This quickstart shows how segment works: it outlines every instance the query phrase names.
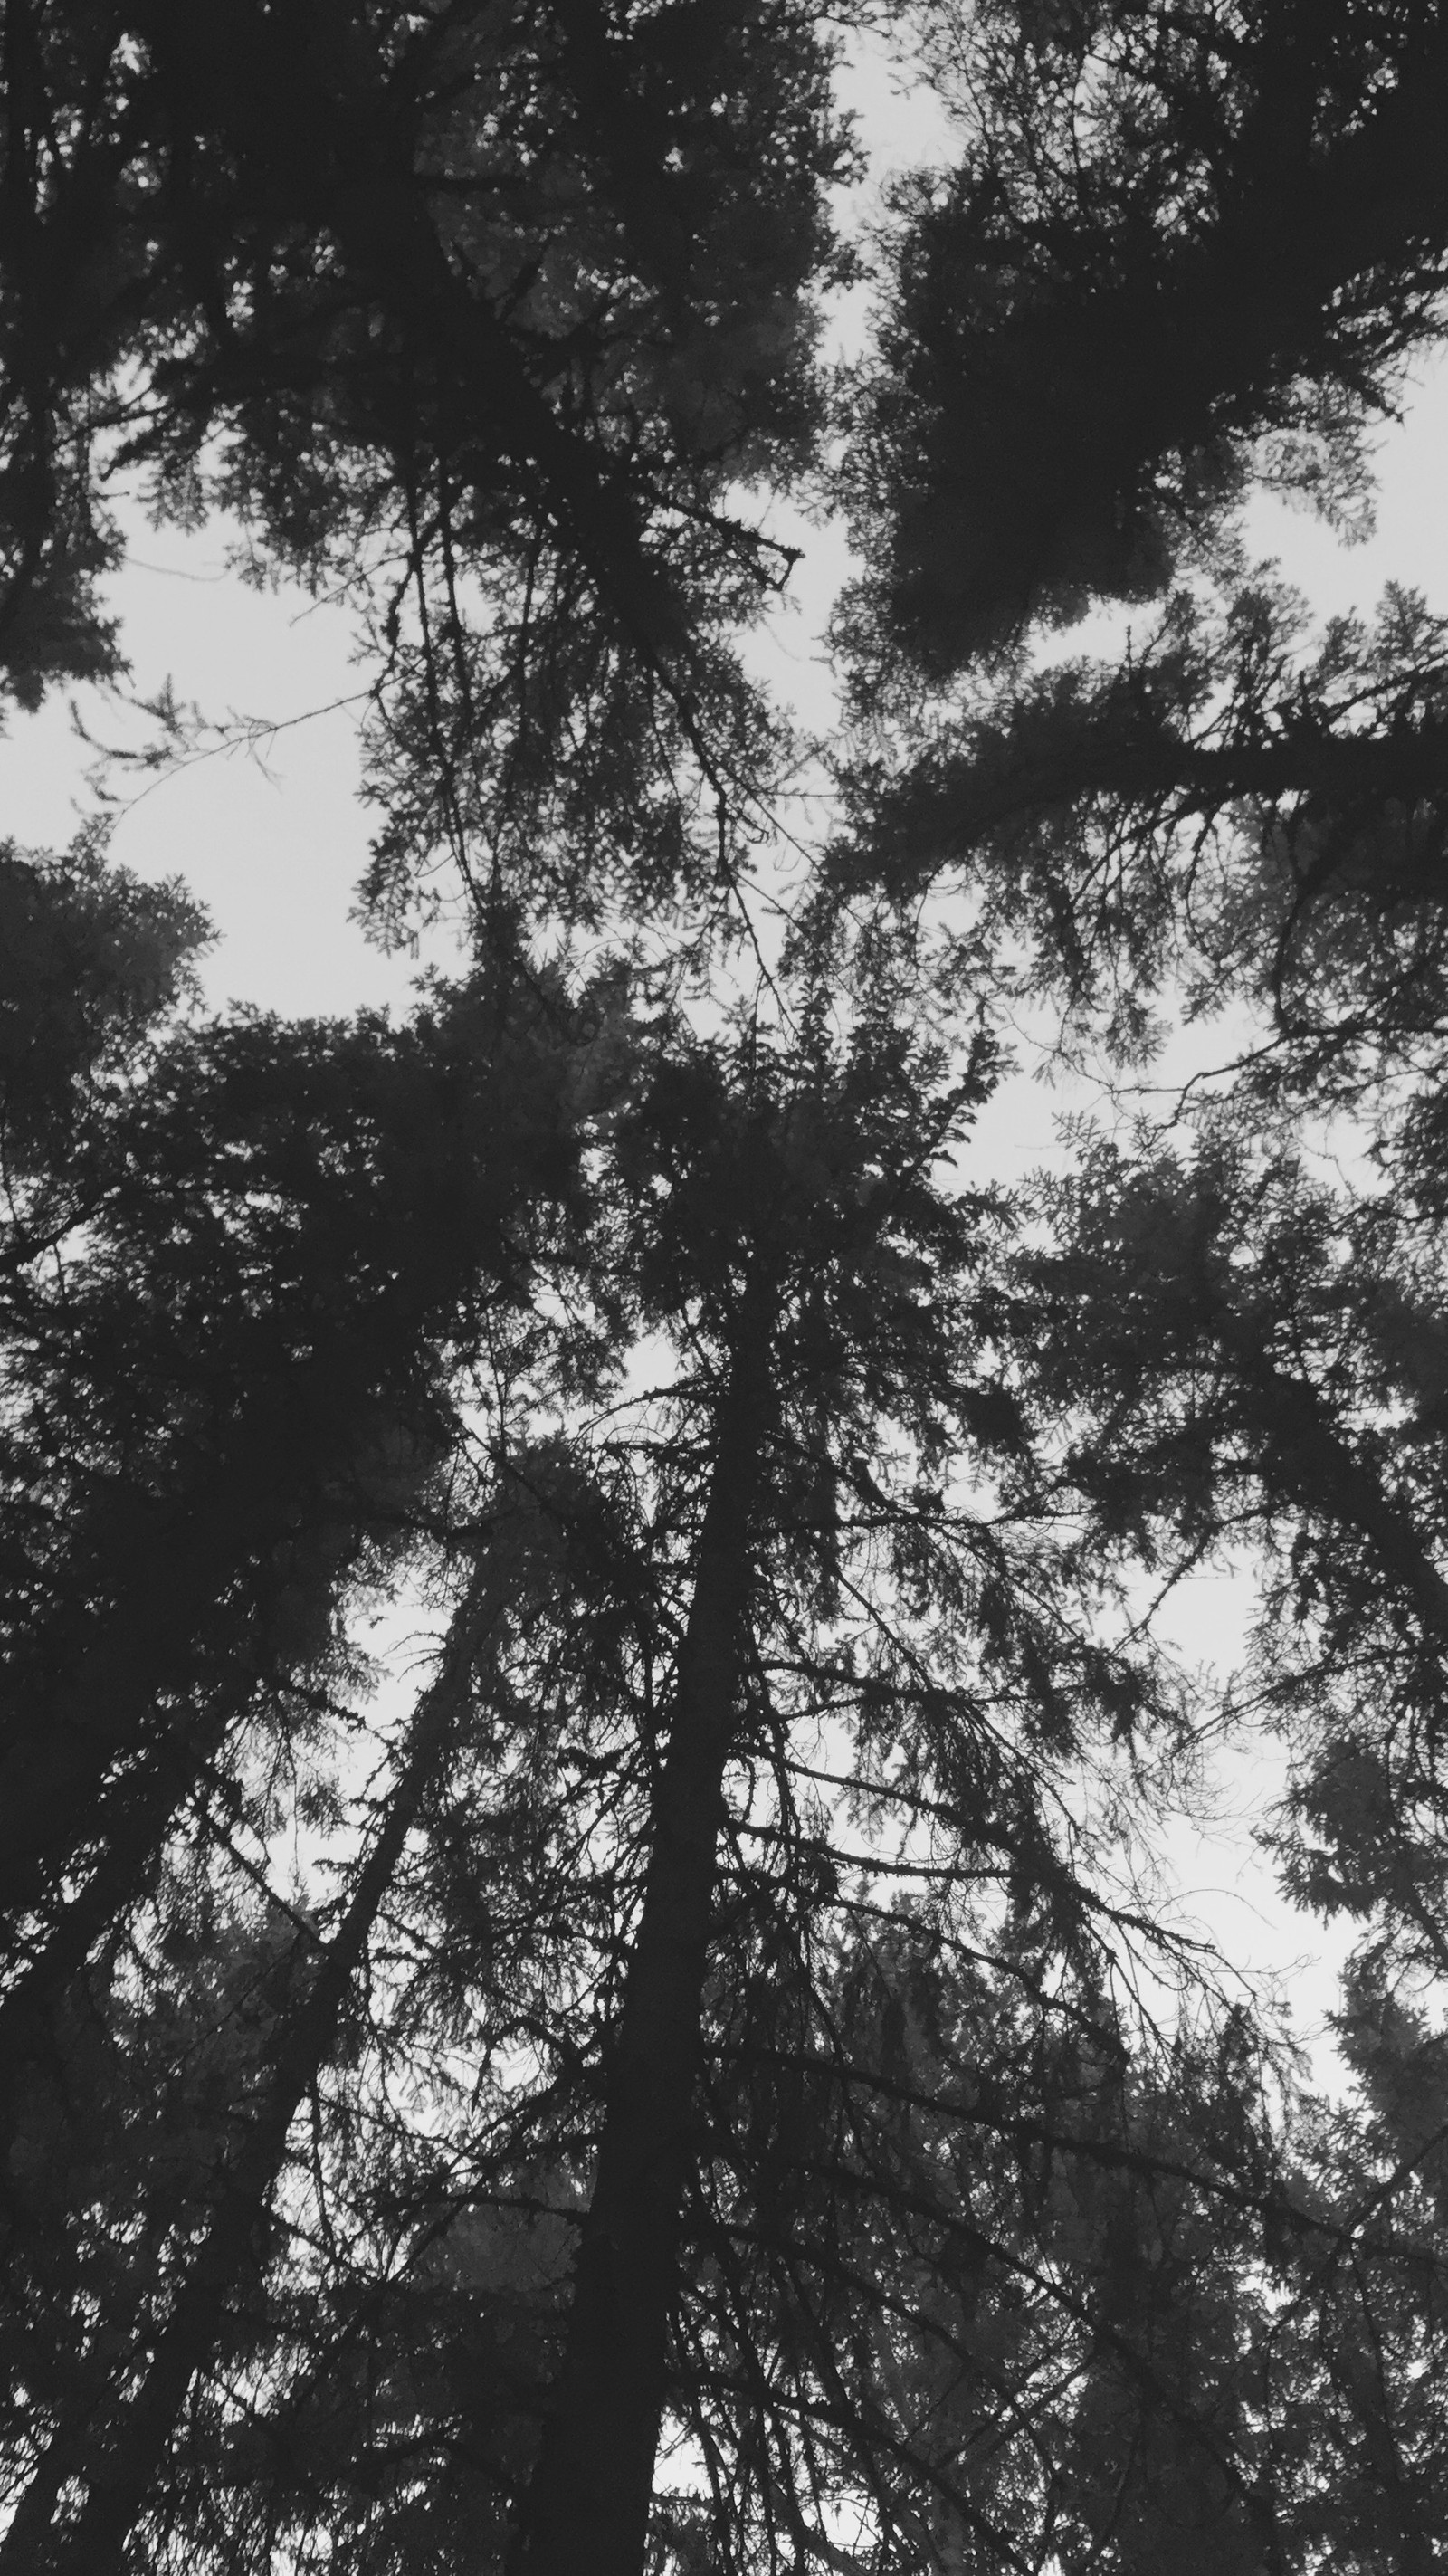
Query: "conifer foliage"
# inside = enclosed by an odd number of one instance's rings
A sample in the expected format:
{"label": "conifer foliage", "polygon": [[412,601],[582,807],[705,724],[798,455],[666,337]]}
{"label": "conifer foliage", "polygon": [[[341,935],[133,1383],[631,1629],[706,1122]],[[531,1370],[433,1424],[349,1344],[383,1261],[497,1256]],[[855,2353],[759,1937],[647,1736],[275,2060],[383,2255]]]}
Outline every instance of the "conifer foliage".
{"label": "conifer foliage", "polygon": [[[793,0],[240,1],[209,11],[5,0],[0,270],[0,652],[19,708],[124,663],[106,597],[134,487],[187,523],[225,509],[258,568],[342,593],[356,616],[377,835],[363,902],[388,937],[447,881],[467,935],[409,1012],[311,1023],[200,1006],[205,923],[183,887],[127,874],[92,830],[67,853],[0,852],[0,2149],[0,2569],[4,2576],[796,2576],[822,2567],[888,2576],[1428,2576],[1448,2544],[1448,1871],[1441,1742],[1448,1659],[1443,625],[1416,596],[1325,625],[1243,546],[1234,514],[1253,481],[1294,486],[1342,523],[1367,502],[1367,429],[1440,330],[1448,224],[1440,167],[1448,18],[1426,0],[922,3],[889,32],[954,120],[956,165],[906,176],[848,256],[829,228],[852,159],[831,72],[879,27]],[[1187,1930],[1152,1876],[1209,1746],[1264,1751],[1287,1765],[1257,1836],[1301,1915],[1351,1922],[1334,2087],[1314,2089],[1249,1967]],[[760,821],[790,736],[743,632],[789,568],[767,505],[801,482],[855,525],[860,570],[840,610],[839,805],[780,936]],[[1161,1126],[1077,1127],[1063,1168],[1010,1195],[977,1168],[1020,1005],[1047,1004],[1070,1058],[1139,1069],[1175,1017],[1230,1011],[1237,1057]],[[1187,1573],[1230,1558],[1260,1617],[1228,1689],[1177,1669],[1162,1608]],[[817,355],[830,290],[864,261],[878,300],[870,351],[840,378]],[[1098,605],[1091,658],[1041,639]]]}

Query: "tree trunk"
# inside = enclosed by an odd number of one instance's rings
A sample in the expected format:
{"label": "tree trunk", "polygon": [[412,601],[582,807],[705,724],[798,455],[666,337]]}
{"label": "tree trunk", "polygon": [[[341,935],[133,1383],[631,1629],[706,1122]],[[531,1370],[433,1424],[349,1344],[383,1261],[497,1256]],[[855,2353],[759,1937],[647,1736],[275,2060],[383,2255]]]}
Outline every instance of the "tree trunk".
{"label": "tree trunk", "polygon": [[591,2204],[582,2229],[563,2364],[549,2405],[514,2555],[518,2576],[638,2576],[643,2566],[665,2382],[668,2327],[677,2289],[678,2250],[699,2076],[701,2011],[726,1763],[735,1737],[744,1624],[748,1605],[751,1526],[760,1478],[771,1317],[761,1282],[745,1294],[702,1530],[692,1605],[680,1654],[668,1752],[658,1792],[643,1905],[625,1984]]}
{"label": "tree trunk", "polygon": [[[126,1793],[124,1780],[109,1784],[115,1763],[137,1755],[137,1771],[151,1775],[170,1769],[176,1805],[190,1785],[157,1718],[157,1703],[166,1692],[194,1690],[213,1705],[245,1706],[261,1673],[245,1643],[233,1645],[229,1670],[220,1675],[195,1672],[191,1641],[204,1634],[215,1604],[222,1563],[213,1544],[180,1545],[174,1526],[139,1523],[146,1543],[119,1575],[129,1578],[124,1598],[109,1612],[89,1622],[90,1635],[75,1669],[28,1725],[12,1719],[0,1764],[0,1908],[11,1923],[45,1906],[87,1845],[104,1837],[108,1796]],[[158,1602],[157,1566],[165,1566],[164,1600]]]}
{"label": "tree trunk", "polygon": [[[478,1650],[502,1607],[497,1573],[485,1570],[474,1580],[450,1627],[438,1674],[414,1713],[405,1762],[379,1832],[360,1870],[345,1913],[297,2003],[284,2011],[273,2035],[266,2088],[223,2175],[211,2223],[154,2342],[145,2375],[129,2400],[115,2410],[97,2439],[63,2428],[37,2468],[0,2548],[2,2576],[119,2576],[128,2540],[157,2479],[194,2374],[207,2363],[222,2336],[227,2302],[253,2263],[293,2118],[331,2043],[347,1990],[423,1799],[465,1700]],[[51,2524],[60,2486],[83,2476],[88,2492],[79,2513],[59,2532]]]}
{"label": "tree trunk", "polygon": [[96,1833],[97,1857],[89,1877],[73,1891],[48,1932],[0,1999],[0,2098],[8,2096],[7,2108],[0,2111],[0,2144],[10,2136],[10,2112],[18,2107],[17,2077],[21,2066],[53,2046],[54,2018],[64,1996],[103,1937],[143,1895],[176,1812],[193,1789],[246,1695],[207,1710],[182,1744],[164,1747],[148,1771],[119,1785]]}

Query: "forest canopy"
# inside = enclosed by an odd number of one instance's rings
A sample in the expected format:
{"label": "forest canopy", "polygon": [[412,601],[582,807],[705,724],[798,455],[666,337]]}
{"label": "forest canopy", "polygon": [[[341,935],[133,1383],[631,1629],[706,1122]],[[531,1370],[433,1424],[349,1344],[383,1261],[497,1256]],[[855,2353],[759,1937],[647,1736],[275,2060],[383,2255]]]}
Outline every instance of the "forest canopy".
{"label": "forest canopy", "polygon": [[[1372,513],[1376,446],[1448,328],[1448,12],[1431,0],[919,0],[906,11],[776,0],[4,0],[0,8],[0,671],[15,736],[47,701],[142,714],[148,783],[194,751],[201,718],[130,672],[125,567],[135,528],[226,529],[252,579],[342,607],[358,656],[370,859],[357,904],[384,946],[442,918],[454,938],[402,1008],[303,1018],[204,999],[205,911],[102,806],[66,849],[0,845],[0,2358],[0,2576],[1158,2576],[1427,2576],[1448,2554],[1448,1273],[1448,608],[1402,586],[1328,614],[1251,548],[1253,502],[1286,492],[1348,542]],[[1301,1933],[1346,1961],[1317,2057],[1260,1963],[1183,1907],[1171,1860],[1216,1776],[1248,1784],[1244,1833]],[[810,735],[758,636],[813,525],[852,549],[831,625],[836,721]],[[1065,1123],[1050,1167],[1006,1188],[977,1144],[1020,1076],[1022,1034],[1102,1105]],[[861,73],[912,83],[930,150],[886,173],[852,110]],[[1172,1624],[1184,1586],[1215,1572],[1244,1608],[1242,1652],[1194,1670]],[[1184,1034],[1211,1076],[1173,1081]]]}

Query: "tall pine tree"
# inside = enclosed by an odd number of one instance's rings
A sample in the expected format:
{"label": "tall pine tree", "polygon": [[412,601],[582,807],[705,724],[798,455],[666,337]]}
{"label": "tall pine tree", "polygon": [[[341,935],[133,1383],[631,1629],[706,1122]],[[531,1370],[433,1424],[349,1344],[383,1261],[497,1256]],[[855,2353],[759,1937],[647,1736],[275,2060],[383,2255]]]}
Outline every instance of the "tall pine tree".
{"label": "tall pine tree", "polygon": [[[395,926],[444,847],[471,903],[472,964],[398,1025],[185,1017],[195,913],[78,853],[4,861],[6,1804],[7,2569],[792,2568],[1426,2570],[1442,2538],[1442,2042],[1423,2006],[1445,1927],[1437,1753],[1443,1678],[1438,625],[1406,595],[1318,636],[1232,528],[1254,475],[1359,509],[1366,428],[1436,331],[1448,216],[1433,149],[1448,43],[1436,7],[921,8],[905,30],[958,116],[958,167],[899,185],[829,494],[852,507],[865,568],[841,619],[857,720],[841,822],[779,964],[741,1008],[706,981],[784,730],[737,658],[738,629],[785,567],[740,496],[819,460],[816,299],[840,271],[821,192],[842,167],[822,18],[795,5],[79,10],[5,8],[4,643],[16,696],[119,666],[97,582],[117,555],[106,491],[132,469],[182,518],[228,506],[264,562],[349,591],[372,659],[373,907]],[[1275,1847],[1293,1892],[1362,1926],[1339,2022],[1355,2098],[1317,2103],[1229,1965],[1177,1931],[1132,1875],[1216,1718],[1155,1644],[1144,1592],[1250,1539],[1266,1585],[1253,1687],[1293,1750]],[[1261,1044],[1199,1130],[1087,1142],[1071,1175],[1019,1205],[971,1184],[969,1131],[999,1074],[991,1010],[1022,985],[1067,1007],[1074,1045],[1140,1058],[1164,1009],[1246,1004]],[[1302,1115],[1365,1115],[1393,1192],[1325,1186],[1297,1134]],[[1041,626],[1157,598],[1122,659],[1036,666]],[[603,923],[614,946],[585,974],[567,942]]]}

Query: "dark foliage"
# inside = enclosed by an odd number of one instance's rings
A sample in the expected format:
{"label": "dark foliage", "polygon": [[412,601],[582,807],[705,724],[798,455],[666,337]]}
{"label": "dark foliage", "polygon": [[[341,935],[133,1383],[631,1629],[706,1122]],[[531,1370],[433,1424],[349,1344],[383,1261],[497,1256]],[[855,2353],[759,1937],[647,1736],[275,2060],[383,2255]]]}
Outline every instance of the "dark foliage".
{"label": "dark foliage", "polygon": [[1192,0],[1166,11],[1082,0],[1029,11],[989,4],[921,12],[947,96],[959,102],[964,130],[958,167],[902,181],[879,351],[852,397],[865,406],[850,471],[859,540],[873,570],[848,622],[868,668],[901,660],[936,683],[1038,618],[1069,623],[1093,596],[1140,600],[1162,590],[1182,552],[1210,533],[1251,472],[1263,470],[1349,517],[1365,496],[1363,433],[1394,401],[1407,357],[1437,334],[1448,247],[1448,207],[1435,140],[1448,80],[1448,24],[1439,8],[1366,0]]}
{"label": "dark foliage", "polygon": [[[143,1065],[96,1087],[106,1036],[77,1011],[63,1056],[37,986],[28,1003],[37,1037],[21,1058],[11,1126],[20,1141],[66,1111],[55,1162],[13,1168],[4,1277],[5,1907],[18,1955],[47,1986],[142,1886],[173,1809],[208,1771],[243,1715],[268,1707],[285,1734],[342,1670],[338,1611],[426,1522],[460,1434],[451,1372],[497,1311],[527,1294],[529,1229],[568,1198],[575,1170],[565,1093],[576,1064],[569,1025],[545,997],[509,1027],[482,983],[439,994],[413,1023],[286,1027],[261,1017],[153,1037]],[[89,861],[79,871],[28,869],[31,938],[89,942],[77,1000],[114,977],[113,1027],[166,980],[150,958],[174,923],[175,899],[96,879]],[[77,1109],[77,1073],[93,1077]]]}
{"label": "dark foliage", "polygon": [[1403,1074],[1433,1076],[1444,1042],[1444,640],[1441,624],[1414,595],[1390,589],[1374,622],[1341,617],[1312,637],[1302,603],[1265,566],[1218,599],[1184,588],[1120,663],[1070,662],[980,695],[968,714],[937,727],[893,769],[862,763],[850,779],[854,826],[833,857],[838,892],[877,886],[904,909],[933,886],[970,889],[972,954],[1012,953],[1015,983],[1065,1005],[1072,1031],[1100,1035],[1120,1060],[1140,1061],[1155,1045],[1157,998],[1175,982],[1194,1017],[1230,1004],[1256,1006],[1265,1042],[1253,1076],[1259,1098],[1356,1104],[1381,1118]]}
{"label": "dark foliage", "polygon": [[[1444,637],[1414,598],[1310,637],[1298,602],[1235,550],[1229,510],[1252,471],[1358,506],[1363,427],[1436,323],[1445,221],[1434,142],[1448,58],[1436,8],[931,9],[910,23],[963,118],[960,169],[901,183],[859,445],[842,469],[869,560],[848,621],[863,719],[838,843],[752,1000],[689,983],[782,729],[733,659],[735,629],[780,570],[738,502],[815,457],[814,296],[834,274],[820,191],[839,165],[821,18],[788,0],[727,6],[48,8],[10,4],[1,318],[10,668],[18,697],[116,665],[96,585],[115,552],[108,479],[138,468],[168,511],[235,510],[257,561],[351,593],[372,651],[373,898],[394,922],[445,847],[472,912],[472,963],[397,1023],[198,1016],[195,909],[108,868],[101,846],[0,860],[0,1091],[7,1232],[0,1251],[5,2113],[0,2255],[4,2576],[457,2576],[794,2576],[818,2564],[888,2576],[1429,2576],[1445,2491],[1445,2057],[1427,1997],[1448,1956],[1441,1724],[1448,1646],[1442,844]],[[1319,2100],[1254,1985],[1177,1921],[1152,1849],[1231,1730],[1284,1746],[1284,1795],[1253,1821],[1297,1902],[1356,1929],[1337,2025],[1348,2090]],[[991,1012],[1023,992],[1063,1009],[1072,1046],[1139,1063],[1170,1007],[1253,1015],[1245,1066],[1194,1126],[1075,1137],[1072,1169],[1014,1200],[973,1180],[971,1132],[1003,1072]],[[1185,1575],[1250,1558],[1262,1616],[1226,1697],[1175,1669],[1157,1614]],[[1031,669],[1028,624],[1176,578],[1121,660]],[[658,944],[664,902],[680,971],[663,981],[568,949],[585,923]],[[1299,1127],[1351,1109],[1370,1151],[1328,1185]]]}
{"label": "dark foliage", "polygon": [[815,13],[791,0],[636,8],[307,4],[58,9],[6,0],[5,262],[0,273],[4,661],[23,704],[56,679],[116,671],[121,645],[95,585],[122,553],[106,487],[128,465],[142,469],[155,506],[190,523],[218,504],[239,513],[257,560],[356,598],[375,651],[374,787],[384,806],[374,893],[406,906],[415,871],[443,849],[486,876],[494,844],[538,865],[540,825],[567,834],[550,879],[586,900],[582,861],[658,890],[718,857],[714,820],[696,846],[690,812],[700,792],[759,782],[771,726],[733,661],[727,633],[789,567],[738,511],[739,486],[792,473],[810,454],[818,423],[812,300],[833,265],[821,192],[840,164]]}

